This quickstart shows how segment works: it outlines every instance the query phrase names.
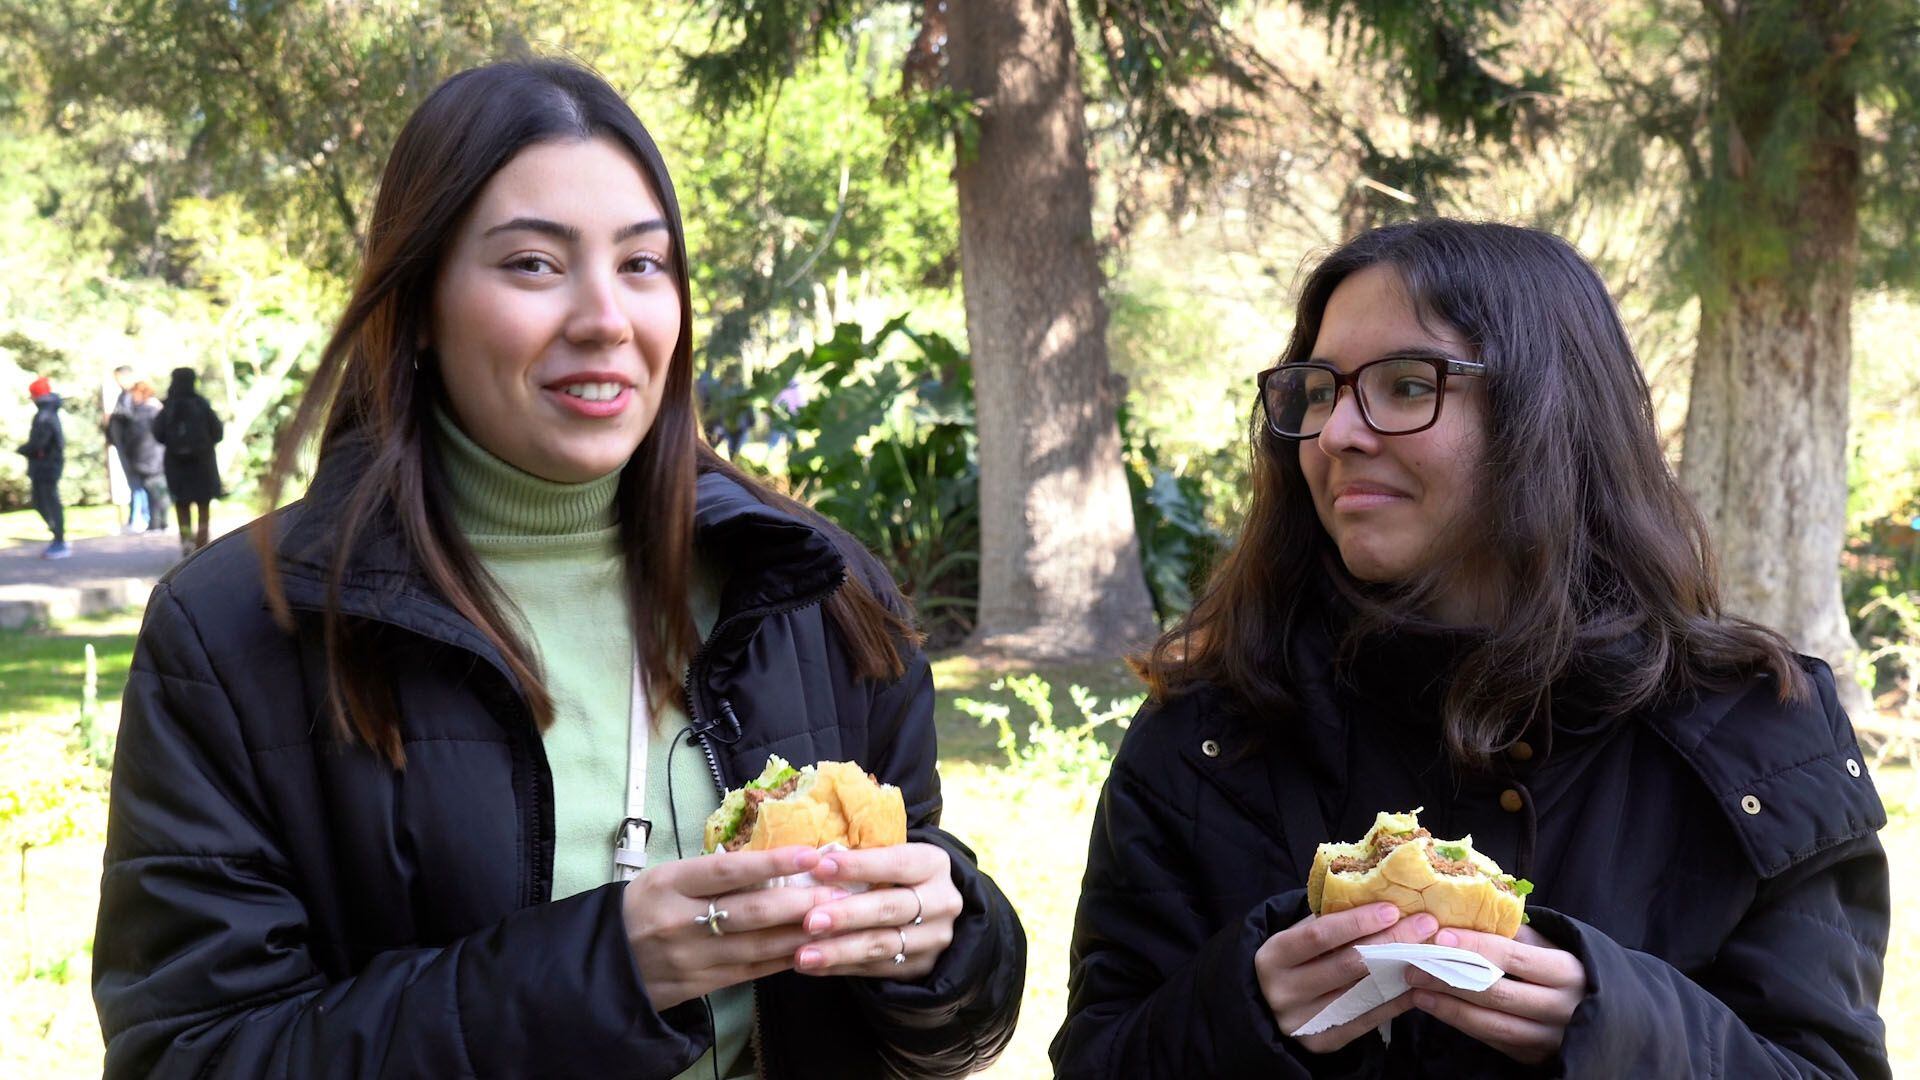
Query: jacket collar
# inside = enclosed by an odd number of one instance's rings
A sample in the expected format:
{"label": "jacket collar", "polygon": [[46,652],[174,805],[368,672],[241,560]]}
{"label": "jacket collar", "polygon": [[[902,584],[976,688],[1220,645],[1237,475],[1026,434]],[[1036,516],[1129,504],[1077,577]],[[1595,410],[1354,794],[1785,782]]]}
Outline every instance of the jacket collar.
{"label": "jacket collar", "polygon": [[747,489],[720,471],[707,471],[698,478],[694,522],[694,548],[726,573],[727,583],[720,604],[720,621],[755,611],[770,611],[794,604],[809,603],[838,587],[847,571],[847,562],[822,519],[798,516],[762,503]]}
{"label": "jacket collar", "polygon": [[[726,580],[719,611],[721,623],[818,599],[838,586],[847,565],[823,521],[805,519],[759,502],[748,489],[716,470],[698,477],[694,521],[694,547],[724,572]],[[341,576],[338,601],[346,614],[391,623],[473,651],[503,667],[496,652],[479,632],[439,596],[414,561],[391,509],[381,508],[364,523]],[[304,499],[281,513],[281,535],[277,546],[288,603],[303,610],[325,610],[344,519],[344,509],[356,478],[364,472],[365,451],[349,443],[324,456]]]}
{"label": "jacket collar", "polygon": [[1818,659],[1799,657],[1813,697],[1809,703],[1781,702],[1776,681],[1766,676],[1734,690],[1707,694],[1678,706],[1656,711],[1647,723],[1699,777],[1727,819],[1751,865],[1762,878],[1773,877],[1806,857],[1876,831],[1887,819],[1845,713],[1839,704],[1832,671]]}

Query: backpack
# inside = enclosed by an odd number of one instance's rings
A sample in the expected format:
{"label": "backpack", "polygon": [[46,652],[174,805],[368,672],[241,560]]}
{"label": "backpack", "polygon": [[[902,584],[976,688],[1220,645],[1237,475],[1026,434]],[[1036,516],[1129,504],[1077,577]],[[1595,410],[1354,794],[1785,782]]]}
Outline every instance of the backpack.
{"label": "backpack", "polygon": [[198,400],[192,398],[176,403],[170,402],[166,414],[166,425],[163,433],[166,446],[176,457],[198,457],[211,449],[210,428],[199,415],[203,407]]}

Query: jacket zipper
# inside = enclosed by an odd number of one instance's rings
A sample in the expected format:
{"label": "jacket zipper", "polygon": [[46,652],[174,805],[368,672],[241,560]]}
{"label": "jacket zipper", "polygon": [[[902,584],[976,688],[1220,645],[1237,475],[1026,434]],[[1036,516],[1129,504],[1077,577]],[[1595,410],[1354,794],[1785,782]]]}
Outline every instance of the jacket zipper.
{"label": "jacket zipper", "polygon": [[[546,758],[544,745],[523,695],[516,688],[514,677],[502,663],[477,651],[472,645],[430,631],[422,627],[365,611],[350,611],[356,617],[367,618],[432,643],[473,657],[500,677],[500,688],[482,693],[483,700],[495,700],[502,709],[498,716],[514,721],[503,725],[517,741],[528,768],[523,794],[528,832],[527,873],[521,878],[519,894],[521,908],[551,901],[552,879],[551,859],[546,860],[544,888],[541,878],[541,846],[546,807],[541,798],[540,776],[545,771],[551,784],[550,764]],[[294,602],[291,608],[323,615],[325,609],[311,604]]]}
{"label": "jacket zipper", "polygon": [[[718,792],[723,799],[727,790],[711,741],[699,730],[701,717],[695,679],[709,655],[712,647],[734,625],[751,619],[763,621],[768,618],[789,614],[820,604],[844,584],[846,573],[845,569],[831,587],[786,605],[735,613],[718,623],[688,665],[684,688],[690,721],[694,729],[694,738],[701,747]],[[757,1075],[765,1080],[774,1080],[767,1063],[760,989],[757,980],[750,984],[753,1015],[753,1027],[750,1038]],[[728,720],[738,733],[739,724],[729,704],[723,700],[722,704]]]}
{"label": "jacket zipper", "polygon": [[[738,612],[719,622],[701,645],[688,665],[683,687],[688,707],[688,716],[695,729],[694,736],[701,746],[713,780],[720,795],[724,797],[727,787],[717,762],[717,756],[708,738],[699,730],[701,715],[696,687],[696,676],[709,658],[712,648],[733,626],[751,620],[761,620],[793,613],[819,604],[839,589],[844,582],[846,573],[845,569],[830,587],[784,605]],[[731,707],[723,702],[727,718],[737,732],[739,727],[737,717],[733,716]]]}
{"label": "jacket zipper", "polygon": [[[719,794],[724,798],[726,787],[712,744],[698,729],[701,714],[695,688],[695,676],[724,632],[750,619],[759,620],[793,613],[821,603],[843,585],[848,571],[844,568],[831,586],[787,604],[735,613],[719,622],[689,663],[684,685],[689,717]],[[530,759],[529,781],[533,789],[527,803],[533,810],[531,843],[538,847],[542,815],[539,796],[538,771],[544,763],[544,748],[538,740],[526,740],[526,730],[532,727],[523,698],[509,691],[505,695],[522,722],[514,726]],[[758,982],[751,984],[754,1024],[751,1036],[757,1074],[767,1080],[773,1077],[766,1064]],[[470,653],[472,648],[388,620],[380,621]],[[523,907],[551,897],[539,898],[537,866],[523,896]],[[512,687],[512,677],[499,665],[481,657]],[[739,722],[728,705],[726,712],[737,731]],[[537,851],[530,856],[537,859]]]}

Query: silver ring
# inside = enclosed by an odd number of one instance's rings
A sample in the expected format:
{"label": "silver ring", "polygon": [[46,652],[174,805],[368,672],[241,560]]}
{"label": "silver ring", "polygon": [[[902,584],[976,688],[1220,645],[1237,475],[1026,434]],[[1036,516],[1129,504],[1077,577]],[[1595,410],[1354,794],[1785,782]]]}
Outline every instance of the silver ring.
{"label": "silver ring", "polygon": [[704,926],[712,936],[722,936],[725,932],[720,924],[729,917],[729,913],[723,909],[717,909],[715,901],[710,899],[707,913],[703,915],[696,915],[693,922],[698,926]]}
{"label": "silver ring", "polygon": [[893,964],[897,966],[905,964],[906,956],[907,943],[903,928],[895,927],[897,933],[900,939],[900,950],[891,958]]}
{"label": "silver ring", "polygon": [[912,886],[906,886],[915,898],[916,902],[916,913],[909,925],[919,926],[923,924],[924,906],[923,902],[918,893],[916,888]]}

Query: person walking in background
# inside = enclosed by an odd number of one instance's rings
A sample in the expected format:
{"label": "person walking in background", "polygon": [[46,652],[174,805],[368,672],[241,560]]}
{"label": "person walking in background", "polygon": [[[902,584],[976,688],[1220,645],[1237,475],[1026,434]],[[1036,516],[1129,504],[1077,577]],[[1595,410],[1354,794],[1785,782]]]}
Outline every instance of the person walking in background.
{"label": "person walking in background", "polygon": [[125,440],[120,449],[130,485],[136,498],[143,501],[148,510],[145,528],[147,532],[165,532],[168,528],[169,495],[164,476],[164,448],[154,434],[163,407],[150,382],[138,381],[129,390],[130,400],[124,427]]}
{"label": "person walking in background", "polygon": [[[164,445],[163,468],[165,484],[172,497],[180,528],[182,554],[189,555],[209,542],[210,503],[223,494],[213,449],[223,437],[223,424],[208,401],[195,390],[197,376],[192,369],[183,367],[174,369],[165,403],[152,430],[155,438]],[[197,509],[197,526],[193,516]]]}
{"label": "person walking in background", "polygon": [[27,442],[18,450],[26,458],[33,504],[52,532],[52,541],[42,556],[51,559],[66,558],[71,554],[64,538],[64,517],[58,487],[64,463],[65,439],[59,416],[61,398],[54,393],[48,378],[40,377],[30,383],[29,394],[37,408]]}
{"label": "person walking in background", "polygon": [[[112,374],[119,391],[114,404],[100,424],[111,451],[109,466],[116,457],[120,465],[120,472],[129,489],[128,518],[121,531],[129,533],[149,528],[154,521],[165,520],[154,515],[148,495],[135,480],[128,451],[129,429],[133,402],[131,388],[135,380],[131,366],[122,365],[115,368]],[[113,488],[110,467],[109,488]]]}

